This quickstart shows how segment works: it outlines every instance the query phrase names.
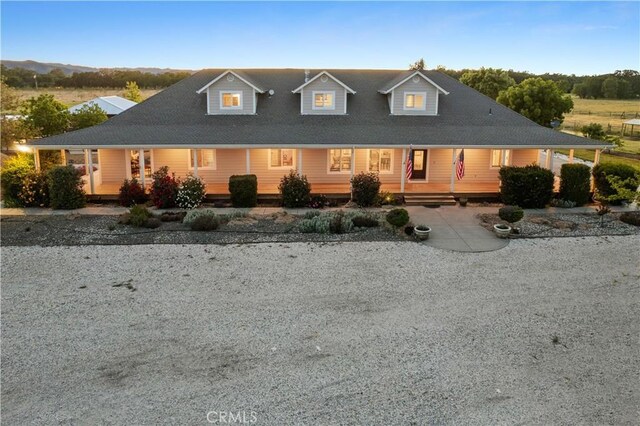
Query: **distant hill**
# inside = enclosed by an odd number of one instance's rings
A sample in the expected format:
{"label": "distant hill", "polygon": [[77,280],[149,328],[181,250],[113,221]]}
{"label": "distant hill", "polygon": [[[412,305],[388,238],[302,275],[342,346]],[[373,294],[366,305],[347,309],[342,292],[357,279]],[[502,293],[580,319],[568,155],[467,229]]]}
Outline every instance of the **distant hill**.
{"label": "distant hill", "polygon": [[[1,60],[0,63],[9,69],[20,68],[30,70],[40,74],[46,74],[55,69],[61,69],[65,75],[71,75],[78,72],[95,72],[100,70],[100,68],[91,67],[76,65],[56,63],[46,63],[29,60],[22,61],[6,60]],[[120,70],[128,70],[139,71],[144,73],[159,74],[170,72],[174,72],[185,71],[192,72],[192,70],[183,70],[164,68],[151,68],[147,67],[129,68],[121,68],[115,67],[107,69]]]}

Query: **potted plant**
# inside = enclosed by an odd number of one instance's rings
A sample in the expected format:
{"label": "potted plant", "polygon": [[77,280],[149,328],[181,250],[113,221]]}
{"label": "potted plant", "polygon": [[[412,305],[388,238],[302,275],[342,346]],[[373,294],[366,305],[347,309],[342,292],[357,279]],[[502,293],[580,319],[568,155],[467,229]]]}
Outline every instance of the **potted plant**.
{"label": "potted plant", "polygon": [[510,234],[512,230],[513,229],[509,226],[504,224],[495,224],[494,226],[494,230],[496,234],[499,238],[507,238]]}
{"label": "potted plant", "polygon": [[[518,206],[506,206],[499,209],[498,213],[500,218],[505,221],[511,224],[518,222],[522,219],[524,215],[524,211]],[[512,229],[510,226],[502,224],[494,224],[494,230],[497,236],[501,238],[507,238],[510,233]]]}
{"label": "potted plant", "polygon": [[416,237],[420,240],[426,240],[428,239],[430,234],[431,228],[425,225],[418,225],[414,227],[414,233]]}
{"label": "potted plant", "polygon": [[466,207],[468,202],[468,198],[464,197],[460,197],[462,198],[459,198],[459,205],[462,207]]}

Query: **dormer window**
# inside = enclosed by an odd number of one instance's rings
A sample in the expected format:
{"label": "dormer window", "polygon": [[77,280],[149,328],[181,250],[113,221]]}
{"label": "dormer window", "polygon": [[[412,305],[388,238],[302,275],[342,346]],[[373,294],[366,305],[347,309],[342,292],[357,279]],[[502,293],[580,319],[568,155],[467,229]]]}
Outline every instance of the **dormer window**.
{"label": "dormer window", "polygon": [[335,110],[335,91],[313,91],[313,110]]}
{"label": "dormer window", "polygon": [[220,93],[221,103],[221,109],[242,109],[242,95],[243,95],[242,91],[221,91]]}
{"label": "dormer window", "polygon": [[425,100],[426,98],[426,92],[404,92],[404,110],[425,110],[426,106]]}

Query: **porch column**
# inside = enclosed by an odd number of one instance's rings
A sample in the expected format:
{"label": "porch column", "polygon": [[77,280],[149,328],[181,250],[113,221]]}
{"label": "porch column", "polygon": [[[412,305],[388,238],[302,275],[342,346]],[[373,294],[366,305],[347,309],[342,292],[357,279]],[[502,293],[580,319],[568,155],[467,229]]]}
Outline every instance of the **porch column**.
{"label": "porch column", "polygon": [[407,161],[407,157],[406,148],[403,148],[402,153],[402,162],[401,181],[401,193],[404,194],[405,190],[406,171]]}
{"label": "porch column", "polygon": [[506,157],[507,151],[506,149],[502,149],[501,152],[501,165],[503,166],[507,166],[506,161]]}
{"label": "porch column", "polygon": [[40,156],[39,149],[35,148],[34,151],[34,164],[37,171],[40,171]]}
{"label": "porch column", "polygon": [[455,182],[455,176],[456,166],[455,168],[456,162],[456,150],[457,152],[456,148],[452,149],[452,164],[451,168],[450,187],[450,192],[452,193],[454,192]]}
{"label": "porch column", "polygon": [[302,174],[302,149],[297,149],[297,170],[299,174]]}
{"label": "porch column", "polygon": [[250,174],[250,149],[247,148],[246,151],[246,174]]}
{"label": "porch column", "polygon": [[198,150],[196,149],[192,149],[193,167],[193,175],[196,177],[198,177]]}
{"label": "porch column", "polygon": [[351,200],[353,200],[353,190],[352,183],[351,183],[354,176],[355,170],[355,164],[356,160],[355,155],[355,147],[352,147],[351,152],[351,158],[350,179],[350,186]]}
{"label": "porch column", "polygon": [[554,153],[554,151],[553,149],[549,149],[548,153],[549,161],[549,170],[553,172]]}
{"label": "porch column", "polygon": [[139,166],[140,182],[143,188],[145,187],[145,164],[144,153],[144,149],[139,149]]}
{"label": "porch column", "polygon": [[568,160],[571,165],[574,161],[574,149],[570,149],[569,152],[569,160]]}
{"label": "porch column", "polygon": [[60,150],[61,154],[61,163],[64,167],[65,166],[67,165],[66,150],[62,149]]}
{"label": "porch column", "polygon": [[[593,165],[592,164],[592,169],[599,164],[600,160],[601,149],[596,149],[595,151]],[[594,179],[592,174],[590,179],[591,185],[591,189],[592,193],[595,189],[595,184]]]}
{"label": "porch column", "polygon": [[93,168],[92,154],[92,150],[90,149],[85,149],[85,169],[86,169],[89,176],[89,180],[90,194],[95,194],[95,188]]}

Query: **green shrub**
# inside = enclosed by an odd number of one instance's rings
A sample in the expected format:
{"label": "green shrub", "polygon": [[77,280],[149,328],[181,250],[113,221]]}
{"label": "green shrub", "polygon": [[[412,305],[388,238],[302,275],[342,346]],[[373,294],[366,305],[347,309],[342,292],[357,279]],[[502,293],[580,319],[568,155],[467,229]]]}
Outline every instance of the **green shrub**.
{"label": "green shrub", "polygon": [[191,222],[190,225],[191,230],[198,231],[210,231],[215,230],[219,227],[220,223],[218,219],[214,216],[208,215],[204,215],[198,217]]}
{"label": "green shrub", "polygon": [[366,216],[362,215],[363,216],[357,216],[353,218],[352,217],[352,222],[355,227],[366,228],[375,227],[379,226],[379,220],[370,216]]}
{"label": "green shrub", "polygon": [[150,194],[151,200],[157,208],[171,208],[176,206],[176,198],[180,183],[178,179],[176,179],[175,174],[169,175],[169,170],[168,166],[164,166],[153,173],[152,178],[153,180]]}
{"label": "green shrub", "polygon": [[583,164],[563,164],[561,167],[561,178],[559,195],[561,199],[575,202],[576,205],[580,206],[589,202],[590,196],[590,168]]}
{"label": "green shrub", "polygon": [[354,201],[359,205],[365,207],[375,205],[381,185],[378,174],[374,173],[366,173],[362,172],[352,177],[351,182],[352,190]]}
{"label": "green shrub", "polygon": [[153,217],[152,213],[148,210],[146,206],[142,205],[135,205],[130,208],[129,215],[128,224],[137,227],[144,227],[149,219]]}
{"label": "green shrub", "polygon": [[234,207],[255,207],[257,204],[257,189],[258,187],[256,175],[234,175],[229,178],[229,189],[231,201]]}
{"label": "green shrub", "polygon": [[288,175],[283,176],[278,187],[281,195],[284,207],[296,208],[305,207],[309,204],[310,200],[311,185],[309,183],[305,175],[300,175],[297,171],[291,170]]}
{"label": "green shrub", "polygon": [[305,215],[305,219],[301,220],[298,224],[299,231],[303,233],[316,233],[325,234],[330,233],[339,234],[351,232],[354,226],[352,220],[357,213],[353,212],[329,212],[319,213],[313,216],[309,215],[310,216]]}
{"label": "green shrub", "polygon": [[2,187],[2,196],[5,207],[23,207],[24,205],[19,196],[22,189],[24,179],[35,170],[33,156],[30,154],[20,153],[5,160],[0,171],[0,183]]}
{"label": "green shrub", "polygon": [[136,204],[143,204],[148,201],[148,197],[144,189],[137,179],[134,178],[130,180],[125,179],[122,185],[119,190],[119,196],[118,200],[120,205],[125,207],[129,207]]}
{"label": "green shrub", "polygon": [[523,167],[509,166],[501,168],[499,173],[501,182],[500,192],[503,203],[510,205],[515,205],[525,208],[544,208],[553,196],[554,176],[552,172],[537,165],[529,165]]}
{"label": "green shrub", "polygon": [[49,190],[46,173],[41,171],[40,172],[33,170],[24,177],[22,181],[22,187],[18,195],[19,200],[24,207],[48,207],[50,203],[49,200]]}
{"label": "green shrub", "polygon": [[83,207],[86,202],[84,188],[83,190],[84,183],[80,173],[74,166],[58,166],[51,169],[47,174],[47,179],[49,190],[50,204],[53,209],[75,209]]}
{"label": "green shrub", "polygon": [[187,212],[182,221],[184,224],[189,225],[199,217],[206,216],[216,217],[216,213],[211,209],[205,209],[194,209]]}
{"label": "green shrub", "polygon": [[397,208],[387,212],[386,219],[388,223],[395,227],[401,227],[406,225],[409,221],[409,215],[406,209]]}
{"label": "green shrub", "polygon": [[524,217],[524,213],[523,209],[518,206],[506,206],[499,209],[498,214],[501,219],[506,221],[510,223],[514,223],[520,221]]}
{"label": "green shrub", "polygon": [[330,203],[327,197],[323,195],[313,195],[315,196],[311,196],[308,206],[308,207],[316,209],[321,209],[325,207],[330,205]]}
{"label": "green shrub", "polygon": [[181,208],[188,209],[193,209],[199,207],[206,194],[206,187],[203,181],[198,177],[189,174],[181,183],[177,193],[176,200],[177,205]]}
{"label": "green shrub", "polygon": [[309,211],[304,214],[304,219],[311,219],[320,215],[321,214],[319,211],[313,210],[314,211]]}
{"label": "green shrub", "polygon": [[[636,191],[638,184],[638,172],[631,166],[625,164],[615,163],[607,163],[594,166],[592,170],[596,192],[596,197],[603,200],[607,201],[611,204],[618,204],[630,197],[622,194],[626,190],[632,193]],[[616,188],[612,181],[621,183],[620,188]]]}
{"label": "green shrub", "polygon": [[623,222],[632,225],[636,226],[640,226],[640,211],[636,211],[634,212],[625,212],[620,215],[619,219]]}

